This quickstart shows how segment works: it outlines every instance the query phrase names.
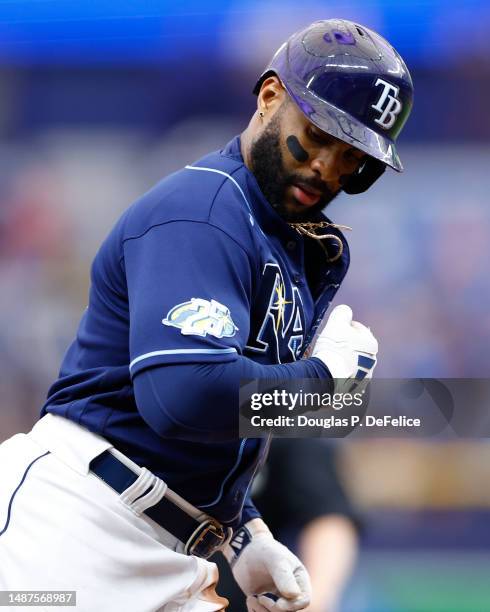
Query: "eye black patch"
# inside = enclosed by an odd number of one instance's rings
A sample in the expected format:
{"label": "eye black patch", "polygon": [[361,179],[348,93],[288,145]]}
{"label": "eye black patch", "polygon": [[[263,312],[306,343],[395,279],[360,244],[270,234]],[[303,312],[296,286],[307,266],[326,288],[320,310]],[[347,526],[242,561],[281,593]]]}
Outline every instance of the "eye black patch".
{"label": "eye black patch", "polygon": [[286,142],[288,148],[293,157],[299,162],[305,162],[308,160],[309,156],[307,152],[301,145],[299,141],[296,136],[291,135],[287,137]]}

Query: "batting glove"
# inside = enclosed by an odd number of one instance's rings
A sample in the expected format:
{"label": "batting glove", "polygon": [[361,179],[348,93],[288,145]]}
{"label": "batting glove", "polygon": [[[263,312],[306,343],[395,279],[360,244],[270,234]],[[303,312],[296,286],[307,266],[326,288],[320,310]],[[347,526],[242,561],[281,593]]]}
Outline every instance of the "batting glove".
{"label": "batting glove", "polygon": [[311,591],[308,573],[299,559],[275,539],[265,524],[261,519],[253,519],[240,528],[225,547],[223,553],[230,565],[236,581],[247,597],[247,612],[260,612],[297,611],[306,608],[310,603]]}
{"label": "batting glove", "polygon": [[319,335],[313,348],[311,356],[320,359],[326,366],[334,379],[354,379],[359,381],[371,378],[377,361],[378,343],[369,328],[356,321],[352,320],[353,314],[351,308],[346,305],[338,305],[331,313],[324,328]]}

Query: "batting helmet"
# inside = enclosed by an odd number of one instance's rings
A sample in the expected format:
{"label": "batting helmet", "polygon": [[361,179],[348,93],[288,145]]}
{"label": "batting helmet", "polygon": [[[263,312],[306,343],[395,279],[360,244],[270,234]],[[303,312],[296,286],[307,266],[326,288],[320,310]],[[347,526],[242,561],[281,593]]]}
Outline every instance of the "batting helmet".
{"label": "batting helmet", "polygon": [[397,51],[382,37],[370,29],[346,20],[330,19],[315,22],[306,28],[294,34],[278,49],[254,88],[257,95],[264,80],[274,74],[278,76],[293,100],[310,121],[320,129],[370,155],[356,173],[344,181],[343,188],[347,193],[359,193],[366,190],[381,176],[387,165],[398,171],[404,170],[394,144],[412,108],[413,86],[409,71]]}

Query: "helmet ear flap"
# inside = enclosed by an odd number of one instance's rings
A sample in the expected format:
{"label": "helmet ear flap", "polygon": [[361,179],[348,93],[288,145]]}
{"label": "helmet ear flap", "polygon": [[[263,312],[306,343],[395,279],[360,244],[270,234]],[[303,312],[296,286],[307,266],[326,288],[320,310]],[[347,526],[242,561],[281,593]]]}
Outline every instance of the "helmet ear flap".
{"label": "helmet ear flap", "polygon": [[383,162],[372,157],[368,157],[364,163],[359,168],[356,172],[350,175],[343,180],[341,176],[342,188],[344,192],[351,195],[361,193],[369,189],[376,180],[384,173],[386,166]]}

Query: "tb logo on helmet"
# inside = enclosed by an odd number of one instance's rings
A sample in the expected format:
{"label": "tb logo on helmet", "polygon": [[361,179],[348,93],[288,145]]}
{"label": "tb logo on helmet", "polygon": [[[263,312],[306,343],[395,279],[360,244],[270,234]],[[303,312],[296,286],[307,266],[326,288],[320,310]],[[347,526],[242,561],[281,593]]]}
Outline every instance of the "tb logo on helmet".
{"label": "tb logo on helmet", "polygon": [[[377,123],[386,130],[391,128],[394,124],[398,115],[402,109],[402,104],[398,97],[399,88],[378,77],[375,86],[382,85],[383,89],[381,96],[376,104],[370,106],[382,114],[374,120]],[[390,95],[391,92],[395,95]]]}

